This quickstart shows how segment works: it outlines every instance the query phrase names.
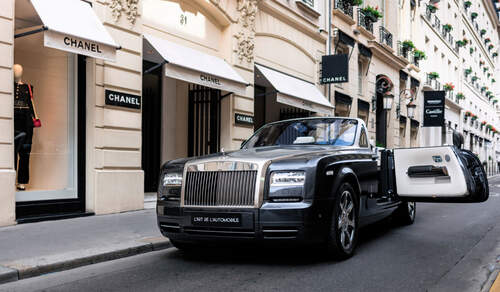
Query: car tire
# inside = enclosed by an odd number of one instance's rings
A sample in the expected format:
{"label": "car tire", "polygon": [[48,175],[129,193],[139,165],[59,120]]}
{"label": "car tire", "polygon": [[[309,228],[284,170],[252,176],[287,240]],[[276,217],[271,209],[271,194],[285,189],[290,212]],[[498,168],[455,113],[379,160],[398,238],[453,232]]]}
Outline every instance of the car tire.
{"label": "car tire", "polygon": [[351,257],[354,253],[358,240],[358,232],[359,218],[358,214],[359,204],[359,200],[357,195],[353,188],[349,183],[346,182],[341,185],[336,193],[332,214],[332,217],[327,242],[327,251],[330,257],[339,260],[344,260]]}
{"label": "car tire", "polygon": [[393,217],[396,223],[402,225],[410,225],[414,223],[416,215],[416,203],[414,202],[402,201],[400,205],[393,214]]}

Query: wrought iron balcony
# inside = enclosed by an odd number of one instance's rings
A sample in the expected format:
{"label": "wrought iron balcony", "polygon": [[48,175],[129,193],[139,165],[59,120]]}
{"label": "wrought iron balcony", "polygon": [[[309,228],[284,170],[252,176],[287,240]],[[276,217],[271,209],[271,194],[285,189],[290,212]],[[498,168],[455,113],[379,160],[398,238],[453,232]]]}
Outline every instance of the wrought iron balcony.
{"label": "wrought iron balcony", "polygon": [[441,91],[441,85],[439,81],[435,80],[434,89],[439,91],[440,89]]}
{"label": "wrought iron balcony", "polygon": [[358,7],[358,25],[364,28],[368,31],[373,34],[373,21],[367,16],[365,14],[360,7],[359,9]]}
{"label": "wrought iron balcony", "polygon": [[440,31],[441,27],[441,23],[438,17],[434,16],[434,23],[432,24],[435,29],[436,27],[436,30]]}
{"label": "wrought iron balcony", "polygon": [[335,0],[334,3],[334,9],[337,9],[341,11],[346,15],[351,16],[349,17],[353,18],[353,7],[350,2],[351,1],[341,0]]}
{"label": "wrought iron balcony", "polygon": [[393,36],[385,27],[381,26],[379,27],[380,43],[385,44],[392,48],[393,48]]}
{"label": "wrought iron balcony", "polygon": [[314,0],[303,0],[301,1],[311,7],[314,7]]}
{"label": "wrought iron balcony", "polygon": [[429,22],[432,20],[432,13],[428,7],[426,10],[425,16],[426,18]]}

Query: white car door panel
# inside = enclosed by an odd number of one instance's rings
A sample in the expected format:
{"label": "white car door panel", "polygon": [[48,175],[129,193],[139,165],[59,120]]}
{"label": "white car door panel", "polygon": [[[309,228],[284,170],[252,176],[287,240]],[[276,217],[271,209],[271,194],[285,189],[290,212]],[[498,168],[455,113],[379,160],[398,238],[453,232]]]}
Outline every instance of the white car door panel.
{"label": "white car door panel", "polygon": [[489,194],[486,176],[478,159],[473,154],[468,151],[460,150],[451,146],[443,146],[441,147],[409,148],[410,149],[394,149],[394,167],[397,195],[402,198],[411,199],[415,201],[471,202],[480,202],[486,200]]}

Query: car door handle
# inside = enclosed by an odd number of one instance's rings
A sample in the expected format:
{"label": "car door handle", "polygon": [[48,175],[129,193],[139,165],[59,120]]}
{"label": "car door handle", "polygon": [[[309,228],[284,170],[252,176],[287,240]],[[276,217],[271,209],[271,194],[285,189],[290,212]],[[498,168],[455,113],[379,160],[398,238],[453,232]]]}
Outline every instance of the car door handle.
{"label": "car door handle", "polygon": [[423,165],[421,166],[413,166],[409,167],[407,171],[407,175],[410,177],[420,178],[431,177],[444,177],[449,175],[448,172],[447,168],[445,166]]}

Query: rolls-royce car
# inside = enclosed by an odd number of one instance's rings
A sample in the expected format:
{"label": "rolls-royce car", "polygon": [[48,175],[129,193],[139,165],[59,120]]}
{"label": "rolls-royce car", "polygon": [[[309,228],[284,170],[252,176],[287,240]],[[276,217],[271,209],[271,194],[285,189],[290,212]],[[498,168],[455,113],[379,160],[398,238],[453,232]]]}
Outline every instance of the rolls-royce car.
{"label": "rolls-royce car", "polygon": [[360,227],[391,216],[400,224],[413,224],[416,213],[416,202],[455,202],[470,203],[487,201],[489,194],[487,178],[479,159],[469,151],[450,146],[396,149],[378,151],[370,145],[364,120],[351,118],[323,117],[286,120],[267,124],[255,132],[239,149],[205,156],[173,160],[163,165],[160,177],[157,205],[157,221],[162,234],[168,238],[175,247],[186,250],[226,243],[235,244],[274,244],[311,245],[323,248],[328,255],[340,259],[348,258],[353,254],[358,241]]}

